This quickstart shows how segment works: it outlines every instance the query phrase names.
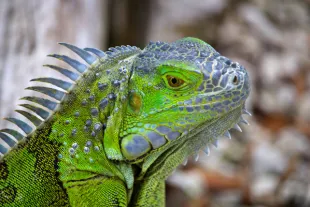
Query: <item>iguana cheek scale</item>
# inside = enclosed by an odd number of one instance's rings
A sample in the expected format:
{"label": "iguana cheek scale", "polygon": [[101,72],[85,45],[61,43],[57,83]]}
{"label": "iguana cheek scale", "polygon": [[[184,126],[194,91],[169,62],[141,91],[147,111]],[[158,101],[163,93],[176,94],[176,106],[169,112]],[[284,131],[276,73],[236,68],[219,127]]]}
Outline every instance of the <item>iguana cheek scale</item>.
{"label": "iguana cheek scale", "polygon": [[49,77],[32,79],[32,81],[49,83],[52,87],[40,86],[33,86],[26,88],[46,95],[51,98],[42,98],[34,96],[23,97],[27,102],[20,105],[28,110],[15,110],[29,120],[30,124],[15,118],[5,118],[18,126],[22,130],[6,129],[0,130],[0,202],[1,206],[164,206],[165,180],[177,166],[202,149],[209,154],[208,144],[212,143],[217,147],[217,137],[224,135],[230,138],[229,129],[234,128],[241,131],[238,122],[248,123],[241,117],[242,113],[249,114],[244,108],[244,103],[250,92],[249,79],[246,71],[243,66],[222,56],[206,43],[194,38],[185,38],[172,43],[151,42],[142,50],[136,47],[126,46],[111,48],[106,52],[93,48],[82,49],[66,43],[60,43],[80,56],[86,64],[64,55],[53,54],[48,56],[62,60],[75,70],[70,70],[52,65],[44,65],[61,73],[68,79],[62,80]]}

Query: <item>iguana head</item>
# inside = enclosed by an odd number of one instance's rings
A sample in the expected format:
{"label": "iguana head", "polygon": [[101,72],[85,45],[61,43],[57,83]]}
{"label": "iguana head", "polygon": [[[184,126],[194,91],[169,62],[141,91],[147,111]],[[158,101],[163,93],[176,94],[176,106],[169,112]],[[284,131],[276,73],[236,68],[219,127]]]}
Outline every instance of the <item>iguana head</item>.
{"label": "iguana head", "polygon": [[[206,43],[198,39],[192,38],[185,38],[170,44],[161,42],[150,43],[136,59],[133,65],[131,77],[129,81],[129,99],[126,114],[124,118],[123,127],[121,131],[121,147],[123,155],[129,160],[135,160],[148,154],[155,151],[167,150],[172,143],[186,141],[183,139],[193,139],[193,136],[187,136],[190,134],[194,135],[202,126],[206,126],[234,112],[241,114],[246,99],[250,93],[249,78],[247,72],[239,63],[233,62],[227,58],[222,56]],[[240,120],[219,123],[219,133],[223,133],[234,126]],[[205,137],[199,143],[206,143],[215,137]]]}

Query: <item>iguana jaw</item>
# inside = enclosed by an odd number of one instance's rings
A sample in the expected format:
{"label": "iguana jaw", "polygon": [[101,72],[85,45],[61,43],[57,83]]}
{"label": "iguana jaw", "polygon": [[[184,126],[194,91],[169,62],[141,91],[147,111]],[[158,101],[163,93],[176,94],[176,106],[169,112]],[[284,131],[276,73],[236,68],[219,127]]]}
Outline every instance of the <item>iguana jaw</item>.
{"label": "iguana jaw", "polygon": [[202,150],[210,144],[215,140],[221,136],[225,134],[225,132],[232,128],[242,120],[243,107],[243,104],[235,109],[218,118],[213,119],[198,126],[193,130],[186,135],[180,137],[178,142],[172,142],[168,145],[166,145],[162,151],[155,152],[145,157],[142,166],[142,170],[140,176],[141,179],[150,176],[155,177],[157,176],[166,178],[177,166],[183,162],[188,159],[188,157]]}

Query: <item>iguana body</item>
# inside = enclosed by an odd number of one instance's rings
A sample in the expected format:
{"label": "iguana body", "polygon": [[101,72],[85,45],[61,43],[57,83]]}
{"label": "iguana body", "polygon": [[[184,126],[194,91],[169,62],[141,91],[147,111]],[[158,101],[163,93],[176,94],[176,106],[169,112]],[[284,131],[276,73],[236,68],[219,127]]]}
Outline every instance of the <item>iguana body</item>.
{"label": "iguana body", "polygon": [[57,89],[42,87],[32,87],[28,88],[48,95],[53,98],[49,100],[35,97],[22,98],[32,103],[21,105],[35,113],[19,112],[29,119],[34,126],[13,118],[6,118],[22,129],[26,135],[4,128],[0,133],[0,151],[2,159],[0,163],[0,206],[164,206],[165,188],[165,180],[172,171],[189,156],[204,148],[222,134],[229,135],[228,130],[244,119],[240,116],[244,111],[244,103],[250,91],[248,76],[244,68],[217,53],[212,47],[200,40],[192,38],[185,38],[170,44],[162,42],[151,43],[143,50],[131,46],[111,48],[107,53],[93,48],[80,49],[69,44],[61,43],[81,56],[90,65],[87,66],[66,56],[50,55],[66,62],[78,71],[71,71],[55,66],[47,66],[60,72],[69,78],[71,82],[48,78],[33,79],[38,82],[47,82],[55,85]]}

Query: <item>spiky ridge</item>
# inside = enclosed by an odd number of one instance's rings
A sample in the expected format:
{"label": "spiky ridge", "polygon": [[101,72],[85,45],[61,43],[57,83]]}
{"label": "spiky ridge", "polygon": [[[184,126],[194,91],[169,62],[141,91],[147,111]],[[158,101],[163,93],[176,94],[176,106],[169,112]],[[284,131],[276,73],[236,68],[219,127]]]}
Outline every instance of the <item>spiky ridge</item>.
{"label": "spiky ridge", "polygon": [[[239,125],[242,124],[250,125],[249,124],[245,119],[244,119],[242,115],[241,115],[238,120],[236,124],[230,129],[224,132],[221,136],[223,136],[230,139],[232,138],[230,132],[231,129],[238,130],[236,131],[242,132],[242,130]],[[202,148],[196,151],[193,157],[194,157],[194,160],[197,161],[199,160],[199,154],[201,149],[208,157],[210,154],[210,149],[209,145],[207,145]],[[220,137],[215,137],[217,138],[214,138],[212,143],[211,144],[216,148],[218,148],[219,142]],[[252,115],[249,111],[244,108],[242,110],[242,114],[252,116]],[[188,161],[188,158],[186,158],[183,162],[182,164],[185,165],[187,165]]]}
{"label": "spiky ridge", "polygon": [[29,101],[29,103],[19,105],[29,110],[33,113],[22,110],[17,110],[15,111],[27,118],[35,127],[33,127],[29,124],[19,119],[10,117],[5,119],[8,121],[14,123],[25,133],[23,134],[13,129],[6,128],[0,130],[0,160],[14,148],[18,146],[18,144],[24,142],[33,133],[47,122],[66,100],[68,93],[73,90],[77,82],[82,81],[84,75],[89,72],[94,65],[100,65],[103,60],[107,64],[113,64],[120,59],[127,57],[140,51],[139,47],[125,46],[110,48],[107,53],[95,48],[86,48],[82,49],[67,43],[58,43],[64,46],[71,50],[83,59],[88,65],[88,66],[76,60],[64,55],[52,54],[47,56],[55,58],[63,61],[76,70],[75,72],[70,70],[53,65],[44,65],[62,74],[73,81],[71,82],[50,77],[44,77],[32,79],[31,81],[42,83],[48,83],[60,89],[51,88],[43,86],[34,86],[26,88],[26,90],[32,90],[46,95],[53,99],[49,99],[33,96],[22,97],[21,100]]}

